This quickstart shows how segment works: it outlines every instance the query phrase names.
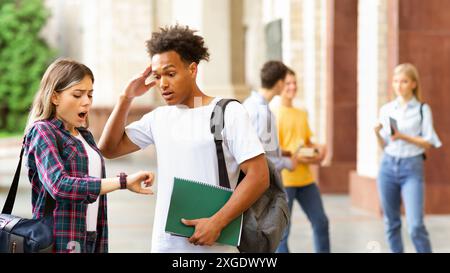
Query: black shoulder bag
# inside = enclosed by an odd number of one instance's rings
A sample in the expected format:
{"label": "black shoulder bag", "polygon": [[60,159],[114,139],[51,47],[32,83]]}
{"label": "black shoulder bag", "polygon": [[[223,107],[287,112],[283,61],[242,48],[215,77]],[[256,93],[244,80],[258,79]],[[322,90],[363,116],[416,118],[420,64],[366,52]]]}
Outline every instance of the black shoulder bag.
{"label": "black shoulder bag", "polygon": [[53,252],[53,211],[55,207],[55,201],[48,192],[47,194],[44,217],[37,219],[25,219],[11,214],[14,206],[17,192],[24,150],[24,140],[21,151],[18,165],[16,169],[15,175],[2,211],[0,215],[0,253],[49,253]]}

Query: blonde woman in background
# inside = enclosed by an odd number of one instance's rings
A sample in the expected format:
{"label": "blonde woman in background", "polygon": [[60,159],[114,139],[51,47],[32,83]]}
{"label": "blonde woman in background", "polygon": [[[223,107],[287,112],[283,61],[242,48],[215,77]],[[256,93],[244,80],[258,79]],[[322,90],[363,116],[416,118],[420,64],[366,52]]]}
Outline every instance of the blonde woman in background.
{"label": "blonde woman in background", "polygon": [[425,253],[432,252],[429,236],[424,223],[424,165],[425,151],[431,147],[440,148],[441,143],[433,127],[431,107],[421,101],[421,90],[419,74],[416,68],[411,64],[406,63],[395,67],[392,85],[397,98],[381,107],[379,115],[379,123],[374,127],[378,142],[384,153],[380,166],[377,184],[384,214],[386,236],[392,252],[399,253],[404,251],[401,233],[401,213],[400,206],[402,200],[405,208],[409,234],[417,252]]}

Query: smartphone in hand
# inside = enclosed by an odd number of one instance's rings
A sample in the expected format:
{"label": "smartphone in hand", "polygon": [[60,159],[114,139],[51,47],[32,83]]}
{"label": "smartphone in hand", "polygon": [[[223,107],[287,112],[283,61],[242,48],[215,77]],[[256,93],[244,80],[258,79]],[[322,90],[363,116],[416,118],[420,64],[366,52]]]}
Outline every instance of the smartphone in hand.
{"label": "smartphone in hand", "polygon": [[397,120],[391,117],[389,119],[390,123],[391,135],[394,135],[396,130],[397,132],[398,130]]}

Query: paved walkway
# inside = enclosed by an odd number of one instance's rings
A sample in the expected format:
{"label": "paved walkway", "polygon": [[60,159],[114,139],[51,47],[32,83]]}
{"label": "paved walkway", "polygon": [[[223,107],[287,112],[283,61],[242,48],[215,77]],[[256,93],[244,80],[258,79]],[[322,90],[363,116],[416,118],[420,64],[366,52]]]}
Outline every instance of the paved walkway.
{"label": "paved walkway", "polygon": [[[350,207],[350,198],[346,195],[323,195],[325,208],[330,220],[330,227],[331,247],[333,252],[389,252],[384,239],[383,224],[381,218]],[[140,196],[127,191],[117,191],[108,195],[108,205],[110,236],[110,252],[150,252],[151,234],[155,204],[155,196]],[[296,203],[293,210],[293,224],[289,244],[292,252],[313,252],[312,232],[309,223]],[[430,234],[434,252],[450,252],[450,216],[426,216],[426,224]],[[155,164],[150,162],[146,152],[139,155],[107,162],[108,175],[112,176],[123,170],[129,173],[143,169],[155,171]],[[23,174],[14,214],[29,217],[31,213],[30,196],[30,187],[25,174]],[[0,176],[2,180],[0,184],[0,204],[2,207],[6,196],[5,187],[13,177],[12,173],[16,163],[16,158],[0,161]],[[404,225],[403,229],[406,252],[415,252],[407,233]]]}

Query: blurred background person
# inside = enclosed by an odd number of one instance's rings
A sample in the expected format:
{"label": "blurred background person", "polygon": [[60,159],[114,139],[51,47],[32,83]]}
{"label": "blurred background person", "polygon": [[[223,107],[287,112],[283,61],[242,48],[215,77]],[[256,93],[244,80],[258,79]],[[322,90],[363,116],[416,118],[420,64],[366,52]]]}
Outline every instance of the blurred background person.
{"label": "blurred background person", "polygon": [[378,178],[378,187],[385,220],[385,232],[391,251],[395,253],[400,253],[404,251],[401,235],[401,212],[400,207],[402,200],[405,208],[408,230],[417,252],[432,252],[429,236],[423,220],[424,216],[424,167],[425,151],[433,147],[437,148],[442,146],[441,142],[434,129],[431,109],[429,105],[422,102],[420,80],[418,71],[414,65],[407,63],[396,66],[394,72],[392,84],[397,98],[386,104],[380,109],[379,122],[374,129],[379,143],[384,153],[381,163]]}
{"label": "blurred background person", "polygon": [[[320,164],[325,157],[325,148],[313,143],[311,140],[312,133],[309,126],[306,112],[293,106],[293,101],[297,93],[297,85],[295,72],[289,68],[285,80],[285,86],[280,95],[280,106],[273,110],[276,117],[280,146],[284,154],[296,158],[298,165],[292,170],[284,170],[281,172],[283,181],[288,197],[289,210],[292,211],[293,204],[296,199],[299,204],[308,218],[313,228],[315,252],[322,253],[330,252],[329,227],[329,222],[325,212],[320,192],[309,166],[312,164]],[[290,223],[277,250],[280,253],[289,253],[288,240],[290,229]]]}

